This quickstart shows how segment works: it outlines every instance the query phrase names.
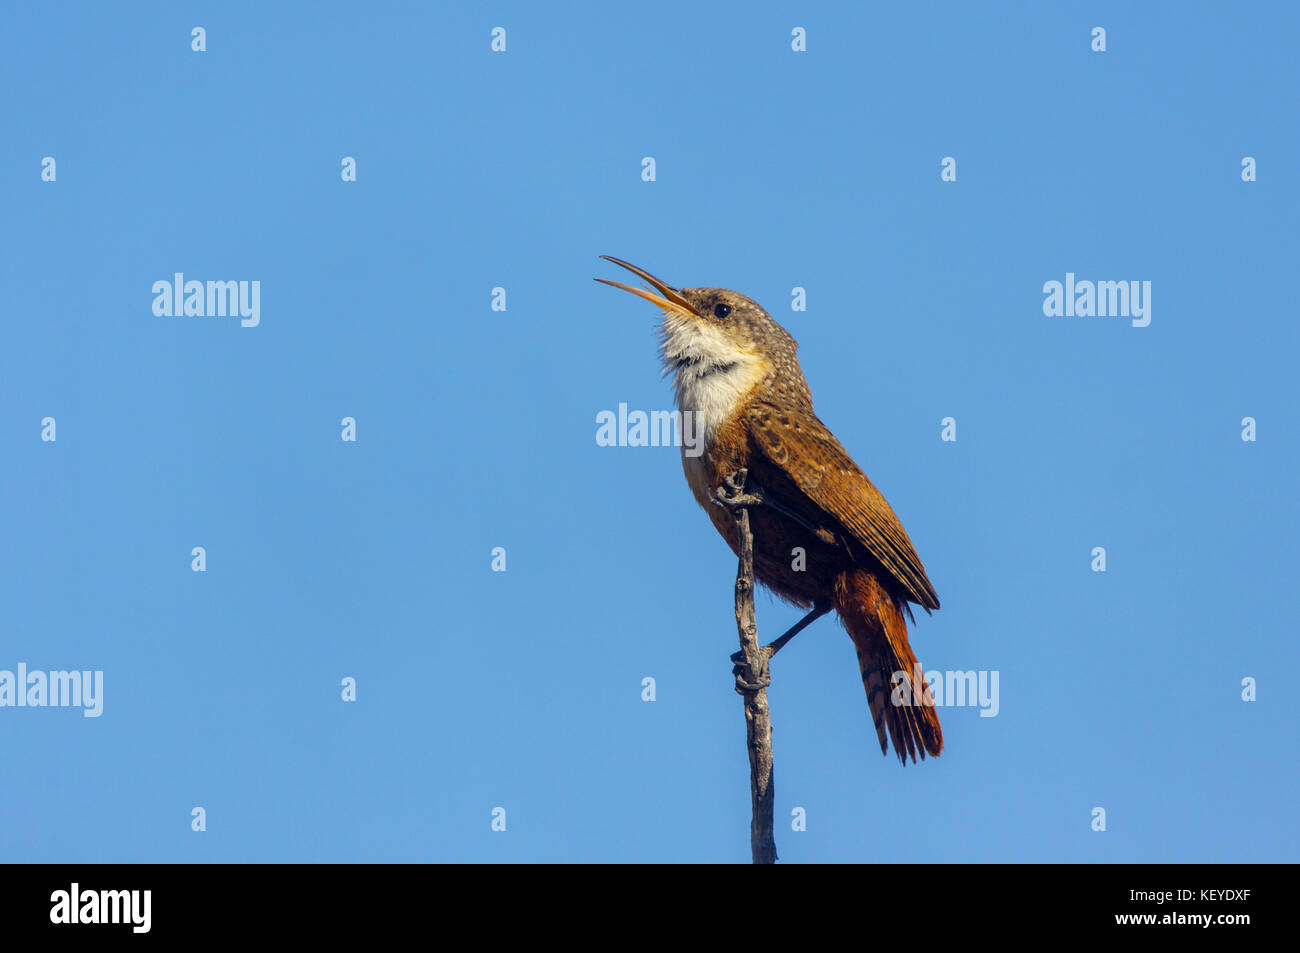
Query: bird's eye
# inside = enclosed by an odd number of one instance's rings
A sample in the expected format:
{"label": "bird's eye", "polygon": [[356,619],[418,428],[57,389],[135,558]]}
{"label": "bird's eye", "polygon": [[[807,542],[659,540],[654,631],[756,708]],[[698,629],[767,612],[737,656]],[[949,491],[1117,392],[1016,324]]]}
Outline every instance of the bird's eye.
{"label": "bird's eye", "polygon": [[724,303],[716,303],[713,309],[713,315],[720,319],[724,319],[732,313],[732,307]]}

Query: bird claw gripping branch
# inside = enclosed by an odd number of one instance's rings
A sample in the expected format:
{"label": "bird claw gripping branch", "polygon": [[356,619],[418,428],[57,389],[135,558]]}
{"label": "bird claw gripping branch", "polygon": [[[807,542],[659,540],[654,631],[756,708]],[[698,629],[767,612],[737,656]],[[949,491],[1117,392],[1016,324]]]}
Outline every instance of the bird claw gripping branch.
{"label": "bird claw gripping branch", "polygon": [[714,502],[718,505],[734,510],[740,507],[761,505],[767,502],[761,488],[748,484],[747,470],[741,469],[728,476],[714,491]]}

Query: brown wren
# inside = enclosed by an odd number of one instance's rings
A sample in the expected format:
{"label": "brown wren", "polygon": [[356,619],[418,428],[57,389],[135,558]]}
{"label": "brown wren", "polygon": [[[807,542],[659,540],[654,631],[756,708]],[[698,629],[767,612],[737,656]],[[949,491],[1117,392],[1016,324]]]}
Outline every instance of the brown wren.
{"label": "brown wren", "polygon": [[[736,292],[719,288],[675,288],[624,260],[601,256],[637,274],[651,287],[643,289],[604,279],[595,279],[639,296],[663,309],[661,352],[666,374],[672,374],[677,410],[693,415],[697,433],[703,432],[703,454],[682,456],[687,484],[733,552],[739,551],[739,529],[724,501],[737,473],[745,472],[748,495],[762,498],[751,510],[755,576],[779,597],[810,612],[767,650],[773,654],[816,618],[834,609],[852,638],[882,753],[887,752],[887,734],[901,762],[941,754],[942,734],[931,696],[909,642],[906,621],[913,602],[928,611],[940,608],[938,597],[909,538],[890,505],[815,414],[811,394],[796,357],[797,343],[759,304]],[[893,694],[901,674],[909,683],[908,702],[898,705]]]}

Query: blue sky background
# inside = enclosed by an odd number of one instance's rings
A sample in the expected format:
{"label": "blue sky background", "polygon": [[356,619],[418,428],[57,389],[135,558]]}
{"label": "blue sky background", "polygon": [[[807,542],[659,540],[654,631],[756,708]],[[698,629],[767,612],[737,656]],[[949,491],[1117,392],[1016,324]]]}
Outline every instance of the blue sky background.
{"label": "blue sky background", "polygon": [[[741,704],[731,687],[733,558],[689,495],[675,449],[597,447],[598,411],[671,406],[655,357],[655,310],[590,280],[622,276],[598,254],[628,258],[680,286],[724,285],[757,299],[796,336],[820,415],[893,503],[944,602],[912,635],[926,668],[1000,671],[1000,714],[943,709],[944,756],[906,769],[879,754],[848,636],[829,618],[802,635],[773,666],[778,842],[783,861],[1297,861],[1296,579],[1298,421],[1295,298],[1300,16],[1292,4],[662,4],[564,4],[43,4],[6,7],[0,32],[0,277],[7,297],[0,363],[0,667],[104,669],[105,713],[0,708],[0,858],[24,861],[747,861],[749,806]],[[262,323],[153,316],[151,284],[178,271],[192,278],[261,280]],[[1152,281],[1152,324],[1042,315],[1044,281],[1078,277]],[[776,637],[799,613],[761,595],[760,633]],[[957,157],[958,182],[940,182],[941,157]],[[489,51],[491,27],[507,28],[507,53]],[[341,157],[357,157],[358,182],[340,181]],[[1108,572],[1091,572],[1091,547],[1107,547]],[[1091,27],[1108,29],[1108,52],[1090,51]],[[807,28],[808,52],[790,51],[792,27]],[[57,158],[57,182],[40,181],[41,157]],[[342,677],[358,679],[358,701],[339,700]],[[344,415],[358,420],[356,444],[339,440]],[[40,441],[42,417],[57,418],[57,443]],[[490,571],[492,546],[507,548],[507,572]],[[208,572],[190,572],[195,545],[207,547]],[[1258,702],[1239,699],[1245,676],[1259,679]],[[189,49],[194,25],[207,28],[207,53]],[[1258,419],[1258,442],[1241,441],[1242,417]],[[1258,159],[1258,182],[1240,181],[1245,155]],[[939,440],[944,416],[957,418],[957,443]],[[807,288],[807,312],[790,311],[792,287]],[[658,181],[641,181],[642,156],[656,157]],[[190,831],[193,806],[207,809],[207,832]],[[807,832],[788,829],[793,807],[807,810]],[[489,309],[496,285],[507,288],[508,312]],[[507,808],[507,832],[490,831],[495,806]],[[657,702],[641,701],[643,677],[657,679]],[[1090,829],[1093,807],[1107,809],[1108,831]]]}

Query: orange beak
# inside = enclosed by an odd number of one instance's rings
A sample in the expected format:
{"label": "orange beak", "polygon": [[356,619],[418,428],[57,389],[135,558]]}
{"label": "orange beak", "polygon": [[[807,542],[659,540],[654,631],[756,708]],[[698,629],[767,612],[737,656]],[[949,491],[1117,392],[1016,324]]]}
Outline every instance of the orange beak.
{"label": "orange beak", "polygon": [[617,258],[602,255],[600,257],[629,270],[650,284],[659,294],[647,289],[633,287],[619,282],[598,278],[593,280],[621,289],[638,296],[667,311],[682,311],[693,316],[697,316],[694,307],[674,288],[640,268]]}

